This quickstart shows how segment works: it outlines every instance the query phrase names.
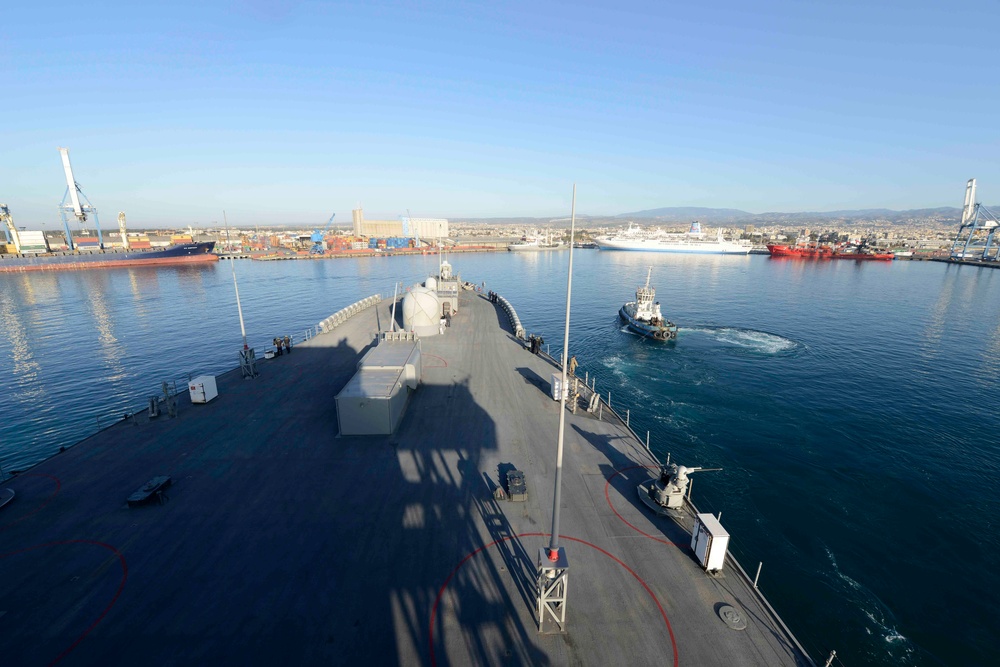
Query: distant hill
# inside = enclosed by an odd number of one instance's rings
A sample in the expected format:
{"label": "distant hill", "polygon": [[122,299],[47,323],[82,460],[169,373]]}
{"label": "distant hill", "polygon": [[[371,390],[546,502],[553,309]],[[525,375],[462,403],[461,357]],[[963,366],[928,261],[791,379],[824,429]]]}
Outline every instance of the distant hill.
{"label": "distant hill", "polygon": [[961,209],[957,207],[940,207],[936,208],[902,210],[880,209],[866,209],[813,212],[767,212],[754,215],[751,222],[769,223],[844,222],[842,223],[858,222],[887,221],[894,224],[904,224],[909,222],[933,220],[944,223],[957,223],[961,215]]}
{"label": "distant hill", "polygon": [[669,222],[688,222],[695,220],[718,222],[730,222],[752,218],[754,214],[746,211],[735,209],[726,209],[699,207],[665,207],[628,213],[618,214],[617,218],[654,219]]}
{"label": "distant hill", "polygon": [[[962,215],[959,207],[944,207],[903,210],[895,210],[882,208],[827,211],[783,212],[767,212],[756,214],[736,209],[722,209],[699,207],[668,207],[620,214],[616,218],[676,223],[683,223],[695,220],[717,224],[724,223],[757,224],[828,222],[850,223],[855,222],[887,221],[894,224],[932,220],[944,223],[957,223]],[[995,206],[985,206],[993,212],[1000,210]]]}
{"label": "distant hill", "polygon": [[[623,220],[630,220],[649,225],[685,225],[697,219],[711,226],[730,225],[801,225],[826,223],[844,225],[860,223],[887,222],[894,225],[917,224],[958,224],[962,210],[957,207],[946,207],[900,210],[878,208],[870,209],[800,212],[767,212],[756,214],[737,209],[698,207],[665,207],[615,215],[599,216],[577,213],[577,226],[598,225],[620,226]],[[569,218],[478,218],[459,218],[462,222],[520,225],[527,228],[561,228],[569,225]],[[995,214],[1000,214],[1000,206],[985,206]]]}

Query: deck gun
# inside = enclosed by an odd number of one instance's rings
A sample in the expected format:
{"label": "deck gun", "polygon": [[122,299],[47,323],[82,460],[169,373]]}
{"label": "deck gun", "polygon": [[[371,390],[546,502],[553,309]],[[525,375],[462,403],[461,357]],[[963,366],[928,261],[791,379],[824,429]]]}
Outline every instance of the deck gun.
{"label": "deck gun", "polygon": [[675,463],[668,466],[661,466],[660,478],[639,487],[640,496],[644,494],[660,508],[671,509],[677,509],[681,508],[690,483],[689,475],[695,472],[719,471],[723,468],[711,468],[679,466]]}

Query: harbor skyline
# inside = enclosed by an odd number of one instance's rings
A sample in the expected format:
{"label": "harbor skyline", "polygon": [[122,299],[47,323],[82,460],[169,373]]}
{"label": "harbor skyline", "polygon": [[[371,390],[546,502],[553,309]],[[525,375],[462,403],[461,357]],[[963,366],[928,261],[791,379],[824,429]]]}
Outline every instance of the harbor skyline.
{"label": "harbor skyline", "polygon": [[[749,9],[730,2],[703,8],[669,8],[643,3],[616,8],[553,3],[474,7],[437,3],[419,8],[393,3],[371,6],[251,2],[221,6],[182,2],[168,11],[113,2],[98,7],[21,5],[8,10],[9,39],[0,57],[6,73],[5,159],[0,166],[1,197],[22,226],[49,226],[63,192],[56,147],[71,148],[78,181],[107,222],[121,209],[139,226],[210,224],[225,209],[242,224],[264,224],[279,215],[306,222],[363,204],[376,216],[511,217],[566,215],[570,181],[580,182],[580,210],[595,216],[666,206],[730,207],[754,212],[957,206],[965,179],[978,177],[985,195],[1000,190],[1000,169],[990,157],[1000,142],[992,113],[999,96],[986,82],[993,53],[986,41],[963,37],[971,26],[1000,19],[996,4],[974,2],[955,7],[899,2],[815,7],[776,2]],[[81,39],[66,39],[72,28],[86,25]]]}

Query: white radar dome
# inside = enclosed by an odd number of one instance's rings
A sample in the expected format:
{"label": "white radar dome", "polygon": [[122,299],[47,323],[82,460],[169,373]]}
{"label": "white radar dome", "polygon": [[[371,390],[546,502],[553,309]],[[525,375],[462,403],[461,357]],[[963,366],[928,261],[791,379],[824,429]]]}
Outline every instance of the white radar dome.
{"label": "white radar dome", "polygon": [[404,296],[402,303],[403,324],[405,330],[415,332],[419,336],[431,336],[439,333],[440,313],[440,307],[437,294],[426,287],[417,286]]}
{"label": "white radar dome", "polygon": [[425,279],[424,286],[428,289],[433,290],[437,290],[437,279],[432,276]]}

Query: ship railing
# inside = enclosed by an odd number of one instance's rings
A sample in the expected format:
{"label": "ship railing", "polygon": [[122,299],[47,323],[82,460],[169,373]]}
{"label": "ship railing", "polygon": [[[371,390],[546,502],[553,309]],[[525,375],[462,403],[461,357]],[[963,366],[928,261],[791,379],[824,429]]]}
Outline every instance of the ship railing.
{"label": "ship railing", "polygon": [[381,294],[376,294],[365,298],[348,306],[319,322],[315,327],[319,332],[326,333],[331,331],[343,324],[354,315],[381,302],[382,298]]}

